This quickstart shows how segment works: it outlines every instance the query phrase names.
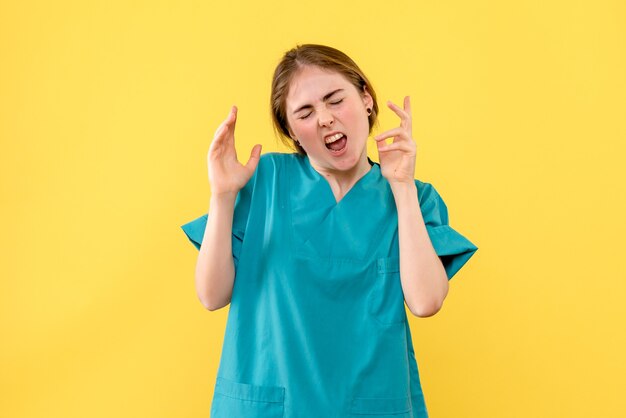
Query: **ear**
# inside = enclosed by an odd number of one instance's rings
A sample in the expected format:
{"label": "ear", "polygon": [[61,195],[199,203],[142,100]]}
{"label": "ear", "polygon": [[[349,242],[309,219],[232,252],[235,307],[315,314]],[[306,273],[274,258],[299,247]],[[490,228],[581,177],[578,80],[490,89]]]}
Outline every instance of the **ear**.
{"label": "ear", "polygon": [[373,108],[373,99],[367,89],[367,86],[363,86],[362,98],[364,103],[365,107]]}

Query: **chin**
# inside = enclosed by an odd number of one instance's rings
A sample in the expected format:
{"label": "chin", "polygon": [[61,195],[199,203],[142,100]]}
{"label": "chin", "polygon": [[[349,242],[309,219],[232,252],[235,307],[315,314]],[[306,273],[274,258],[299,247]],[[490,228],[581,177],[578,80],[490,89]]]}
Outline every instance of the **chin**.
{"label": "chin", "polygon": [[354,168],[358,165],[360,159],[360,155],[350,155],[335,162],[335,166],[344,171],[348,171]]}

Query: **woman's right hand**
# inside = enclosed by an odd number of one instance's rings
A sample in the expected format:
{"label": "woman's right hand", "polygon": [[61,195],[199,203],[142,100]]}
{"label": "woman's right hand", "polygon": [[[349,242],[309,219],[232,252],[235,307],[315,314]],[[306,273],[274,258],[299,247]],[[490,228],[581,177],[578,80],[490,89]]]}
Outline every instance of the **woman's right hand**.
{"label": "woman's right hand", "polygon": [[237,106],[232,106],[231,111],[228,116],[217,129],[208,152],[208,173],[212,196],[225,195],[231,195],[236,196],[240,189],[244,187],[253,174],[259,162],[261,151],[261,144],[256,144],[253,148],[247,163],[243,165],[238,161],[234,142],[234,133],[237,114]]}

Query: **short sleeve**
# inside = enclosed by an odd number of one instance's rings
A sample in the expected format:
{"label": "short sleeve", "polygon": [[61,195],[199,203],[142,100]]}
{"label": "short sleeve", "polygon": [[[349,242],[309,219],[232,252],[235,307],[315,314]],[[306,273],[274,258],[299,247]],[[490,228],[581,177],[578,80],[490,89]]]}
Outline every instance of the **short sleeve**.
{"label": "short sleeve", "polygon": [[448,211],[445,203],[435,188],[430,183],[422,183],[416,180],[418,187],[418,193],[420,201],[420,206],[427,231],[435,251],[442,261],[449,280],[460,270],[475,253],[479,248],[464,236],[449,225]]}
{"label": "short sleeve", "polygon": [[[247,184],[239,192],[236,198],[234,208],[232,234],[232,252],[235,268],[237,268],[245,234],[246,226],[250,210],[252,190],[256,176],[256,172]],[[208,220],[208,212],[180,226],[188,239],[198,251],[200,250]]]}

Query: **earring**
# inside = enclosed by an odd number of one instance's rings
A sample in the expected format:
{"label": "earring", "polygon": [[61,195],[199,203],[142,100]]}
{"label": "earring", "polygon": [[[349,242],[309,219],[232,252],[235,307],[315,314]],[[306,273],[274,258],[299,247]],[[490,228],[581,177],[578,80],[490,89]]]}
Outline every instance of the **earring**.
{"label": "earring", "polygon": [[371,108],[368,107],[366,110],[367,110],[368,116],[371,115],[372,111]]}

